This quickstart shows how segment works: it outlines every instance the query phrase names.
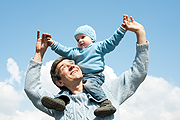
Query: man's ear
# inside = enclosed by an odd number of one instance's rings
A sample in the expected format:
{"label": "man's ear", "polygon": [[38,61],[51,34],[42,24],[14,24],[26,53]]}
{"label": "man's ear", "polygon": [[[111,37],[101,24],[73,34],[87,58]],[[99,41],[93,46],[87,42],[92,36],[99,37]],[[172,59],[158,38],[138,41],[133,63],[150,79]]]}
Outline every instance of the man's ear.
{"label": "man's ear", "polygon": [[64,85],[64,83],[59,80],[56,81],[56,85],[57,85],[61,87],[65,86]]}

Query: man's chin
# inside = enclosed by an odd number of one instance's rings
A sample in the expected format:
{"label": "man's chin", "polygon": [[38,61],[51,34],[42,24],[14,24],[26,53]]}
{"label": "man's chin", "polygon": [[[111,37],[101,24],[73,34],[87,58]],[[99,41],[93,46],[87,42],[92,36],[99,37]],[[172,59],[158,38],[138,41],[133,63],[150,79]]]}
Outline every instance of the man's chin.
{"label": "man's chin", "polygon": [[79,76],[76,78],[74,79],[77,80],[81,81],[83,78],[83,76]]}

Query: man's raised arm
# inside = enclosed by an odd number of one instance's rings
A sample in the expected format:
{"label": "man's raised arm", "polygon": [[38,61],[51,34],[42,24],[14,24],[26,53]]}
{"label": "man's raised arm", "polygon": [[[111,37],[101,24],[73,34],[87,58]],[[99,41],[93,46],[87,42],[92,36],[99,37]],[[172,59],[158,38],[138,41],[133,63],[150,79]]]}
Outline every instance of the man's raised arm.
{"label": "man's raised arm", "polygon": [[37,33],[37,37],[36,50],[34,58],[34,60],[38,62],[42,62],[43,57],[47,49],[48,45],[47,44],[47,40],[46,36],[51,36],[49,34],[45,33],[42,34],[42,39],[40,36],[40,32],[38,29]]}
{"label": "man's raised arm", "polygon": [[118,101],[119,105],[121,104],[132,95],[133,95],[136,90],[138,87],[144,80],[147,74],[148,69],[149,55],[149,43],[146,39],[145,31],[143,26],[135,21],[132,16],[131,18],[130,16],[131,22],[129,19],[127,15],[124,15],[123,23],[123,27],[126,29],[135,33],[137,37],[136,52],[135,60],[133,62],[133,66],[127,71],[123,73],[117,78],[113,80],[109,80],[106,85],[109,89],[113,95],[116,100]]}
{"label": "man's raised arm", "polygon": [[46,35],[49,35],[44,33],[42,34],[42,38],[40,38],[40,32],[38,29],[37,33],[37,37],[36,50],[34,58],[31,59],[26,73],[25,83],[24,90],[26,93],[29,99],[31,100],[35,107],[36,107],[42,111],[52,116],[53,116],[52,110],[50,110],[43,106],[41,102],[42,97],[45,96],[54,97],[51,92],[47,91],[46,89],[42,88],[42,83],[41,85],[40,77],[42,62],[43,57],[46,51],[48,46],[47,44],[47,40]]}

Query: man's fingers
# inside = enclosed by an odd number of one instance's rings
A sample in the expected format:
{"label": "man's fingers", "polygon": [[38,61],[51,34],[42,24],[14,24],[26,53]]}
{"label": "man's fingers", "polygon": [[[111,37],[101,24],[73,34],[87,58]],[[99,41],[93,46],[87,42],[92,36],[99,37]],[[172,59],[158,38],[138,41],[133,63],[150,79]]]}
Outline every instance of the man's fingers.
{"label": "man's fingers", "polygon": [[134,20],[132,16],[130,16],[131,21],[134,22]]}
{"label": "man's fingers", "polygon": [[44,41],[45,35],[45,33],[42,34],[42,38]]}
{"label": "man's fingers", "polygon": [[40,30],[38,30],[37,33],[37,39],[41,38],[40,37]]}
{"label": "man's fingers", "polygon": [[43,33],[42,35],[42,39],[44,43],[45,46],[47,46],[47,33]]}

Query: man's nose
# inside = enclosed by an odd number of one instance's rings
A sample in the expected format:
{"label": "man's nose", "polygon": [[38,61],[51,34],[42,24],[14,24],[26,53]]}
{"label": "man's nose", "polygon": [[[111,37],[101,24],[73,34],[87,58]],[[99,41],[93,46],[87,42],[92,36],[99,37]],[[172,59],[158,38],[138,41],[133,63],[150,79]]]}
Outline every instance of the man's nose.
{"label": "man's nose", "polygon": [[74,65],[70,65],[69,67],[69,71],[71,71],[74,67]]}

